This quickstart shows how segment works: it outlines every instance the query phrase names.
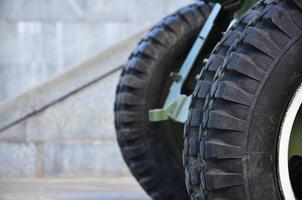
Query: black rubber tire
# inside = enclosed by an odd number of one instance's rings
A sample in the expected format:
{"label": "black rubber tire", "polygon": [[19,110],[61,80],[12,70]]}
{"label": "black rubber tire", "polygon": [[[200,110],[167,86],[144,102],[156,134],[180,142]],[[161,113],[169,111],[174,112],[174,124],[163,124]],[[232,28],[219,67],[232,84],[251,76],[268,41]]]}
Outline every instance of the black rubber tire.
{"label": "black rubber tire", "polygon": [[[123,70],[117,90],[115,108],[115,123],[118,141],[124,158],[132,173],[146,192],[154,199],[176,199],[183,200],[188,198],[185,187],[181,153],[183,146],[182,135],[183,125],[177,124],[177,128],[180,134],[174,136],[173,140],[166,137],[167,127],[167,123],[150,123],[148,117],[148,110],[162,107],[171,83],[169,76],[173,71],[177,71],[182,64],[185,58],[197,37],[200,30],[212,8],[211,4],[200,2],[188,6],[165,18],[148,33],[141,41],[131,55]],[[204,54],[209,55],[210,51],[204,52]],[[176,151],[179,151],[176,156]]]}
{"label": "black rubber tire", "polygon": [[243,16],[241,18],[238,23],[235,24],[216,46],[211,55],[209,59],[205,64],[200,74],[197,84],[193,93],[193,97],[188,118],[185,127],[184,136],[184,140],[183,161],[185,169],[186,184],[188,192],[192,199],[202,199],[203,196],[202,191],[200,179],[198,174],[200,174],[203,165],[200,164],[199,158],[199,141],[203,135],[200,135],[200,127],[202,123],[203,108],[206,100],[206,97],[210,90],[212,83],[214,77],[218,69],[223,63],[227,54],[235,43],[240,37],[242,33],[248,25],[251,20],[257,18],[261,13],[256,9],[259,7],[255,7]]}
{"label": "black rubber tire", "polygon": [[[276,164],[276,156],[280,125],[289,102],[297,87],[302,81],[302,70],[301,66],[302,60],[302,0],[262,0],[257,6],[256,10],[260,13],[255,18],[251,11],[245,19],[251,19],[241,36],[228,53],[223,64],[218,70],[215,76],[210,90],[206,96],[204,106],[195,106],[191,113],[203,111],[203,117],[193,114],[190,120],[200,124],[199,134],[201,138],[191,137],[189,152],[198,151],[197,165],[201,166],[200,170],[189,170],[188,175],[198,183],[194,187],[199,187],[200,191],[196,189],[192,199],[221,199],[278,200],[283,198],[279,187]],[[200,101],[199,97],[195,96],[193,101]],[[241,27],[233,29],[241,32]],[[197,87],[203,84],[200,80]],[[238,22],[242,23],[244,18]]]}

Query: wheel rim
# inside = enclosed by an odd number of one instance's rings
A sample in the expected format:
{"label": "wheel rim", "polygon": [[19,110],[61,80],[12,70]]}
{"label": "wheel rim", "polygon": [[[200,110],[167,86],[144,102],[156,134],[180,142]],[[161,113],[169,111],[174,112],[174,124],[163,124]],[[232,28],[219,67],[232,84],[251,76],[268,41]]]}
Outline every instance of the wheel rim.
{"label": "wheel rim", "polygon": [[293,96],[285,114],[282,125],[280,130],[278,150],[278,170],[279,182],[283,196],[287,200],[292,200],[296,199],[297,193],[295,193],[293,188],[295,187],[294,183],[291,180],[292,175],[290,171],[289,162],[290,159],[297,155],[302,157],[302,148],[297,148],[300,143],[302,145],[301,134],[297,134],[301,131],[302,123],[301,119],[302,109],[302,83],[298,88]]}

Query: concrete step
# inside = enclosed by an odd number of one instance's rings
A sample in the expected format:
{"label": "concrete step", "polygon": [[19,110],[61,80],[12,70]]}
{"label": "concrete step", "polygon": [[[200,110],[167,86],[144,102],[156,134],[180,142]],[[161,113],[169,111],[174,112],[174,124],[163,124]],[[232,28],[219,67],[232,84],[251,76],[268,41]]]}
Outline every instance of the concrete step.
{"label": "concrete step", "polygon": [[145,30],[124,41],[88,61],[16,98],[0,106],[0,179],[7,178],[96,178],[123,176],[129,176],[129,172],[122,158],[116,141],[113,118],[113,105],[117,83],[122,66],[138,41],[142,38]]}

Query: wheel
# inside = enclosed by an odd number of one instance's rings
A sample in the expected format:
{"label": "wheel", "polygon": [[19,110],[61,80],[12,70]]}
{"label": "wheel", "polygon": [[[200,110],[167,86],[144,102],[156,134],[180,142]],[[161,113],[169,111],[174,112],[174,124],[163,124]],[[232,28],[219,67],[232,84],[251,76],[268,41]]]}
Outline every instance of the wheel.
{"label": "wheel", "polygon": [[[302,128],[301,114],[302,94],[302,69],[300,65],[302,61],[302,0],[262,0],[253,10],[260,13],[254,18],[250,12],[245,18],[239,20],[240,25],[245,19],[249,19],[248,25],[242,33],[239,39],[232,46],[223,63],[215,75],[211,88],[206,96],[203,108],[199,104],[192,109],[191,114],[202,109],[202,118],[198,115],[191,115],[191,121],[199,121],[200,127],[197,133],[201,137],[190,137],[192,145],[188,151],[197,151],[197,165],[202,166],[197,170],[188,172],[189,176],[199,182],[194,186],[196,199],[270,199],[274,200],[285,199],[302,199],[301,195],[302,137],[299,127]],[[235,27],[233,31],[241,31],[241,26]],[[199,101],[198,95],[193,97],[194,101]],[[189,129],[187,134],[194,134]]]}
{"label": "wheel", "polygon": [[[177,72],[195,41],[212,8],[211,4],[199,2],[182,9],[164,19],[149,32],[141,41],[131,55],[123,70],[117,89],[115,108],[115,123],[118,141],[124,158],[132,173],[147,193],[154,199],[177,199],[182,200],[187,199],[187,195],[184,182],[184,174],[182,164],[182,153],[183,143],[182,139],[183,125],[175,122],[170,122],[150,123],[148,117],[148,112],[150,109],[161,108],[165,101],[172,81],[169,77],[172,72]],[[188,82],[184,87],[184,93],[190,94],[194,88],[192,82],[200,69],[201,64],[205,56],[209,54],[215,43],[221,38],[220,34],[215,34],[206,45],[208,48],[200,55],[195,67],[189,78]]]}
{"label": "wheel", "polygon": [[202,165],[198,159],[200,158],[199,153],[199,141],[202,137],[200,129],[203,120],[202,115],[204,105],[206,101],[207,94],[209,93],[215,75],[217,70],[223,63],[227,54],[231,49],[233,44],[240,38],[242,32],[244,31],[251,19],[255,19],[262,13],[257,9],[261,6],[256,6],[243,16],[242,16],[238,23],[235,24],[216,46],[207,62],[205,64],[200,74],[199,79],[193,93],[193,97],[192,102],[190,106],[190,110],[187,121],[185,125],[184,138],[183,161],[185,169],[186,185],[188,192],[192,199],[203,199],[204,195],[201,187],[200,186],[201,182],[199,175],[202,169]]}

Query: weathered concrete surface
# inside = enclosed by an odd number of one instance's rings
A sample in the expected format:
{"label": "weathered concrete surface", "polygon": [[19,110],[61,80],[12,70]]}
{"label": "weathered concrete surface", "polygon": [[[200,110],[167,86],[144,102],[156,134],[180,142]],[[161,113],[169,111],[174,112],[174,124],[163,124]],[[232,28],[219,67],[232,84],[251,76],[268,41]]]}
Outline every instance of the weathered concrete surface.
{"label": "weathered concrete surface", "polygon": [[[120,68],[122,64],[126,61],[130,53],[145,32],[143,31],[105,51],[97,56],[65,73],[20,96],[12,101],[7,102],[1,105],[0,110],[0,131],[18,121],[28,116],[45,108],[53,103],[74,93],[81,89],[90,85],[102,78],[109,75]],[[107,90],[104,87],[103,90]]]}
{"label": "weathered concrete surface", "polygon": [[162,18],[168,13],[192,1],[193,0],[78,0],[0,0],[0,99],[0,103],[17,96],[81,63],[104,50],[114,45],[149,26]]}
{"label": "weathered concrete surface", "polygon": [[110,177],[114,176],[118,177],[127,174],[128,171],[124,164],[123,160],[121,159],[119,150],[114,142],[107,143],[101,142],[97,142],[93,143],[89,142],[88,143],[56,144],[47,144],[43,145],[43,151],[42,160],[44,169],[42,169],[44,172],[44,177],[78,177],[76,178],[85,177]]}
{"label": "weathered concrete surface", "polygon": [[3,200],[73,200],[151,200],[144,192],[136,182],[131,178],[119,178],[117,179],[87,180],[29,180],[17,181],[19,180],[11,181],[0,181],[0,199]]}
{"label": "weathered concrete surface", "polygon": [[[116,141],[113,120],[113,103],[115,95],[115,91],[119,76],[120,71],[116,71],[91,85],[82,89],[76,93],[51,105],[42,111],[35,113],[7,129],[3,130],[0,134],[0,162],[3,158],[6,164],[0,166],[0,178],[33,177],[100,177],[98,178],[129,175],[128,170],[121,156]],[[29,152],[18,151],[18,149],[28,144],[31,147]],[[19,103],[26,106],[28,102],[24,101]],[[16,149],[6,148],[12,146],[11,141]],[[66,86],[63,81],[61,87]],[[29,163],[24,162],[29,158]],[[20,171],[15,172],[15,168]],[[17,163],[20,167],[16,168]],[[24,168],[20,166],[29,166]]]}
{"label": "weathered concrete surface", "polygon": [[163,0],[159,1],[155,0],[129,0],[125,1],[119,0],[63,0],[54,0],[50,1],[46,0],[1,0],[1,11],[0,17],[5,20],[10,21],[47,21],[45,22],[54,21],[76,21],[80,20],[87,21],[91,20],[98,21],[141,21],[141,22],[157,20],[168,12],[177,8],[189,2],[185,0]]}
{"label": "weathered concrete surface", "polygon": [[116,87],[120,76],[120,71],[117,71],[99,81],[67,99],[53,105],[44,111],[36,114],[26,120],[26,140],[32,142],[56,142],[72,140],[75,141],[92,141],[99,140],[106,141],[115,139],[113,121],[113,105]]}
{"label": "weathered concrete surface", "polygon": [[36,146],[32,144],[1,144],[0,147],[0,177],[5,179],[6,178],[14,177],[29,178],[35,177],[36,175],[37,150]]}
{"label": "weathered concrete surface", "polygon": [[98,178],[124,176],[129,176],[128,170],[121,156],[116,140],[113,119],[113,104],[115,96],[115,92],[121,70],[121,66],[127,59],[131,51],[144,33],[142,32],[107,50],[94,58],[51,80],[15,99],[0,106],[0,159],[2,163],[0,169],[0,179],[23,178],[75,177],[79,178],[88,177]]}

